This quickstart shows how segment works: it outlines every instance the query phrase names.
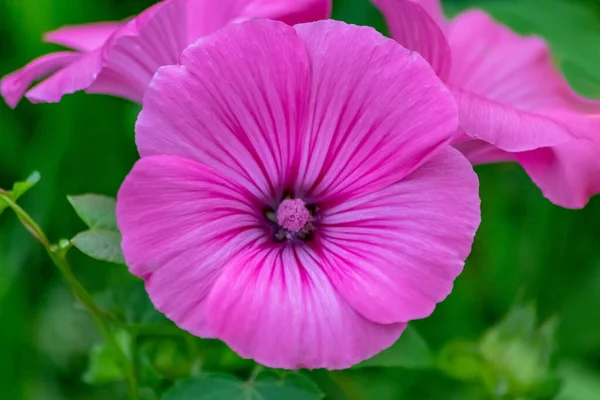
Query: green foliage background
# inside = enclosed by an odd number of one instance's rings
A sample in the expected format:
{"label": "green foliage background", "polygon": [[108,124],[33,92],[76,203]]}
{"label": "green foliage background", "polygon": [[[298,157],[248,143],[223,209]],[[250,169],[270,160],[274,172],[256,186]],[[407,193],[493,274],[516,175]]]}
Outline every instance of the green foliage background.
{"label": "green foliage background", "polygon": [[[554,317],[558,323],[554,343],[553,365],[562,382],[558,400],[600,400],[600,198],[593,199],[583,211],[564,210],[549,203],[516,164],[480,166],[483,221],[471,256],[450,297],[438,307],[432,317],[412,324],[436,354],[455,341],[478,342],[519,300],[534,302],[540,321]],[[40,170],[43,180],[20,201],[52,238],[71,237],[84,228],[65,196],[91,192],[113,196],[137,156],[133,138],[133,126],[139,106],[117,98],[80,94],[66,96],[60,104],[32,105],[25,101],[14,111],[0,103],[0,187],[6,188],[35,170]],[[0,216],[0,397],[13,400],[114,399],[125,398],[125,383],[111,383],[109,366],[99,373],[109,374],[106,384],[89,385],[91,370],[82,378],[91,348],[101,339],[89,317],[77,307],[60,276],[43,251],[9,211]],[[593,0],[445,0],[443,5],[449,15],[476,4],[519,32],[541,34],[550,41],[557,62],[576,89],[587,96],[600,97],[600,5]],[[1,0],[0,5],[0,76],[58,47],[40,42],[41,33],[69,24],[125,18],[152,4],[152,0]],[[310,374],[331,399],[494,399],[480,390],[481,382],[456,380],[434,370],[390,368],[385,370],[365,369],[332,373],[317,371]],[[70,256],[77,277],[96,295],[123,282],[134,282],[122,266],[92,260],[74,250]],[[367,0],[334,0],[334,18],[384,29],[383,19]],[[216,343],[199,341],[196,349],[218,367],[244,377],[252,367]],[[178,343],[153,343],[169,374],[186,362]],[[530,346],[516,352],[527,359]]]}

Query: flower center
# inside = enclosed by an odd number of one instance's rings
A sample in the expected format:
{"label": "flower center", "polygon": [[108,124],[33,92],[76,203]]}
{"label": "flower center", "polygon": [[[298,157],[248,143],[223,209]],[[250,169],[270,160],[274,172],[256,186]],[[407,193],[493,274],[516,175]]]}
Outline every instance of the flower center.
{"label": "flower center", "polygon": [[280,204],[277,211],[277,219],[279,226],[292,232],[298,233],[310,221],[310,214],[304,202],[300,199],[285,199]]}

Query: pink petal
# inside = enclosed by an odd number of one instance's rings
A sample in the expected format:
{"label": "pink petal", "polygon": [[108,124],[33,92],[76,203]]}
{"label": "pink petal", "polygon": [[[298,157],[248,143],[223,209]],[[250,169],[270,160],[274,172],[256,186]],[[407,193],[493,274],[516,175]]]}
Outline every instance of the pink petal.
{"label": "pink petal", "polygon": [[378,323],[404,322],[429,316],[437,303],[445,299],[451,291],[454,279],[461,273],[466,258],[470,252],[474,236],[480,221],[480,214],[477,177],[468,161],[455,149],[447,148],[403,180],[385,189],[350,199],[331,209],[325,209],[319,232],[325,260],[323,268],[339,292],[363,317]]}
{"label": "pink petal", "polygon": [[46,102],[59,102],[64,94],[71,94],[77,91],[86,89],[93,82],[101,67],[100,51],[97,50],[92,52],[80,55],[78,59],[60,70],[28,91],[25,96],[33,103]]}
{"label": "pink petal", "polygon": [[[590,197],[600,192],[600,138],[598,134],[600,130],[600,114],[587,117],[585,121],[587,137],[575,140],[553,147],[515,154],[517,160],[524,168],[546,197],[555,204],[568,208],[583,208],[588,202]],[[578,126],[584,130],[581,121]],[[571,124],[576,124],[571,117]]]}
{"label": "pink petal", "polygon": [[135,18],[118,30],[103,48],[103,69],[88,90],[89,93],[99,93],[116,95],[141,103],[144,94],[152,77],[159,67],[165,65],[177,64],[182,51],[189,43],[187,36],[186,15],[186,1],[180,0],[174,0],[157,4]]}
{"label": "pink petal", "polygon": [[47,42],[59,44],[79,51],[86,52],[95,50],[103,45],[106,41],[122,24],[121,22],[102,22],[72,26],[67,26],[45,34],[43,39]]}
{"label": "pink petal", "polygon": [[212,336],[205,326],[204,303],[212,285],[229,259],[250,244],[266,237],[260,215],[252,197],[242,188],[222,178],[216,173],[197,163],[176,157],[162,156],[145,157],[138,161],[124,182],[118,194],[117,205],[117,221],[123,236],[122,247],[128,267],[132,273],[146,280],[147,291],[156,307],[184,329],[201,336]]}
{"label": "pink petal", "polygon": [[265,20],[257,20],[238,24],[233,24],[207,37],[185,50],[182,56],[182,66],[161,67],[152,82],[144,101],[144,108],[139,117],[136,128],[136,140],[141,155],[170,154],[194,159],[223,172],[250,189],[258,197],[279,200],[287,181],[291,180],[297,152],[301,151],[298,138],[303,132],[303,118],[310,79],[308,62],[303,44],[292,28],[280,22]]}
{"label": "pink petal", "polygon": [[450,86],[458,105],[460,127],[472,138],[482,140],[508,152],[520,152],[560,144],[577,137],[577,133],[568,126],[545,115],[531,111],[526,111],[485,98],[459,88]]}
{"label": "pink petal", "polygon": [[515,156],[513,153],[505,152],[490,144],[480,140],[475,140],[471,139],[454,144],[454,147],[460,151],[473,165],[491,163],[511,161],[515,161]]}
{"label": "pink petal", "polygon": [[[385,17],[393,39],[406,48],[419,52],[431,65],[441,79],[445,81],[450,71],[451,55],[449,47],[441,27],[420,3],[427,3],[427,2],[408,0],[373,0]],[[433,3],[427,6],[433,7]]]}
{"label": "pink petal", "polygon": [[24,94],[34,81],[45,77],[72,63],[81,57],[81,54],[73,52],[60,52],[48,54],[33,61],[21,69],[3,77],[0,83],[1,92],[2,96],[8,105],[12,108],[16,107]]}
{"label": "pink petal", "polygon": [[430,16],[438,25],[445,33],[449,26],[446,18],[444,15],[442,7],[440,0],[411,0],[418,4],[425,9]]}
{"label": "pink petal", "polygon": [[386,186],[406,176],[433,155],[436,150],[450,141],[457,127],[455,102],[425,60],[416,53],[409,51],[370,28],[353,26],[332,20],[294,26],[300,37],[304,40],[311,63],[313,76],[308,120],[303,141],[296,191],[325,203],[331,198]]}
{"label": "pink petal", "polygon": [[379,325],[362,318],[338,295],[323,271],[324,267],[318,254],[306,247],[282,246],[273,248],[267,247],[243,254],[233,260],[216,282],[207,302],[206,312],[212,332],[243,357],[251,358],[269,367],[290,369],[313,368],[343,369],[370,357],[394,343],[406,326],[402,324]]}
{"label": "pink petal", "polygon": [[279,0],[275,1],[271,0],[246,0],[247,5],[244,10],[243,15],[248,18],[259,16],[264,18],[277,19],[290,25],[327,19],[331,17],[332,0]]}
{"label": "pink petal", "polygon": [[575,110],[586,106],[573,92],[554,66],[546,43],[538,37],[521,37],[494,21],[482,11],[470,11],[459,16],[453,24],[448,35],[453,57],[453,66],[449,83],[457,88],[455,92],[459,106],[460,124],[471,137],[486,141],[506,151],[523,151],[560,144],[579,136],[571,127],[553,118],[551,112],[543,112],[563,108]]}

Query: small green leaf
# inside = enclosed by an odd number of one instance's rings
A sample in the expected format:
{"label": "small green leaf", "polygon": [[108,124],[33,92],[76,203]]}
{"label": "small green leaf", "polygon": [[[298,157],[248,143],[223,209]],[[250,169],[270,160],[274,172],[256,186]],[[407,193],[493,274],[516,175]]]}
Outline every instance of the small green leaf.
{"label": "small green leaf", "polygon": [[84,194],[86,195],[72,196],[68,196],[68,199],[79,216],[90,228],[97,229],[118,230],[116,220],[116,200],[113,198],[101,195],[93,194]]}
{"label": "small green leaf", "polygon": [[408,326],[398,340],[392,346],[373,357],[355,366],[354,368],[371,367],[401,367],[411,369],[426,369],[433,365],[434,358],[430,349],[425,341],[414,328]]}
{"label": "small green leaf", "polygon": [[121,248],[121,234],[117,231],[97,229],[92,229],[78,234],[72,239],[73,244],[83,253],[93,258],[104,261],[120,264],[125,264],[124,257]]}
{"label": "small green leaf", "polygon": [[324,398],[323,394],[311,380],[297,373],[291,373],[282,378],[276,378],[270,374],[260,374],[254,382],[244,382],[232,376],[219,374],[203,374],[195,378],[181,382],[164,394],[162,400],[211,400],[216,399],[239,400],[319,400]]}
{"label": "small green leaf", "polygon": [[[32,172],[25,181],[18,182],[14,183],[11,191],[5,192],[12,200],[16,202],[22,195],[38,183],[40,179],[40,174],[36,171]],[[1,199],[0,200],[0,215],[7,207],[8,209],[8,204]]]}
{"label": "small green leaf", "polygon": [[26,192],[38,183],[41,177],[39,171],[35,171],[29,175],[26,180],[21,182],[17,182],[13,185],[12,194],[15,201]]}

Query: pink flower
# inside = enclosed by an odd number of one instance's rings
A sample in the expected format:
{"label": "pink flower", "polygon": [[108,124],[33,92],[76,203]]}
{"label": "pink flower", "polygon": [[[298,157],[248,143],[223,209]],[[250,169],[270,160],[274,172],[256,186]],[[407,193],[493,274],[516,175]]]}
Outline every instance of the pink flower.
{"label": "pink flower", "polygon": [[[40,57],[21,69],[4,77],[0,83],[1,94],[9,106],[15,108],[24,94],[31,102],[59,102],[63,95],[85,90],[89,93],[99,93],[119,96],[141,103],[145,91],[153,75],[160,66],[177,64],[181,53],[186,47],[205,35],[209,34],[229,23],[257,17],[273,18],[292,24],[312,21],[329,17],[331,9],[331,0],[167,0],[156,4],[128,21],[90,24],[67,27],[46,34],[44,38],[47,42],[63,45],[74,50],[53,53]],[[49,76],[49,77],[27,92],[33,81]]]}
{"label": "pink flower", "polygon": [[117,213],[125,258],[132,273],[144,279],[153,304],[181,327],[198,336],[222,339],[238,353],[273,368],[346,368],[394,344],[409,320],[430,316],[436,304],[446,298],[468,255],[479,220],[478,182],[469,162],[448,144],[457,127],[455,101],[424,59],[371,29],[328,20],[292,27],[276,21],[256,20],[226,27],[183,51],[181,65],[161,67],[150,85],[136,128],[136,141],[142,157],[125,180],[118,194]]}
{"label": "pink flower", "polygon": [[420,52],[432,65],[441,79],[445,81],[457,100],[461,130],[456,145],[474,164],[503,161],[517,161],[522,165],[547,198],[558,205],[571,208],[583,207],[591,196],[600,191],[600,102],[584,99],[575,93],[554,66],[547,44],[539,37],[521,37],[494,21],[482,11],[474,10],[465,12],[451,22],[447,22],[442,13],[439,0],[373,0],[386,17],[393,38],[406,47]]}

